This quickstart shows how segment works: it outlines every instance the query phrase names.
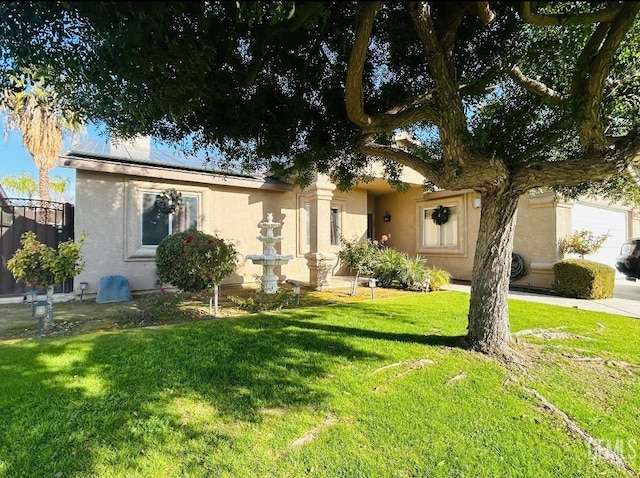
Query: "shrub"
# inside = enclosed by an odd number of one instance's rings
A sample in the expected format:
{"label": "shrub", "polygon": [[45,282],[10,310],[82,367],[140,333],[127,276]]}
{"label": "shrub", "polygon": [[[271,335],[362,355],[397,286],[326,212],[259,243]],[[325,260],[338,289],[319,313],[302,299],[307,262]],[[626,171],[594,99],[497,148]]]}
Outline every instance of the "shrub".
{"label": "shrub", "polygon": [[360,275],[369,275],[373,273],[381,251],[368,239],[362,242],[355,240],[350,242],[341,237],[342,247],[338,254],[338,259],[342,263],[356,274],[352,289],[351,294],[355,294],[355,284],[357,284]]}
{"label": "shrub", "polygon": [[238,254],[233,245],[217,237],[198,231],[186,231],[172,234],[164,238],[159,245],[156,252],[156,263],[158,274],[163,283],[169,283],[181,290],[188,292],[198,292],[212,289],[233,273],[237,263]]}
{"label": "shrub", "polygon": [[84,232],[78,242],[71,240],[60,243],[56,249],[39,242],[35,233],[28,231],[21,236],[21,246],[7,262],[7,269],[13,274],[16,279],[35,286],[47,287],[77,275],[84,270],[85,265],[81,258],[80,251],[86,236]]}
{"label": "shrub", "polygon": [[429,291],[438,291],[444,286],[450,284],[451,275],[447,271],[434,267],[429,270]]}
{"label": "shrub", "polygon": [[290,291],[281,290],[273,294],[268,294],[262,290],[259,290],[246,298],[244,298],[233,296],[229,296],[228,299],[239,308],[245,311],[253,313],[263,311],[276,310],[280,310],[284,308],[290,308],[294,305],[295,299],[295,295]]}
{"label": "shrub", "polygon": [[615,270],[607,265],[582,259],[565,259],[554,264],[553,269],[555,278],[553,288],[558,294],[563,296],[590,299],[612,298],[613,294],[615,279]]}
{"label": "shrub", "polygon": [[130,320],[139,323],[152,323],[187,318],[194,318],[198,317],[197,311],[181,308],[182,299],[179,294],[169,293],[160,293],[147,295],[140,297],[136,302],[136,307],[133,309],[128,309],[123,315]]}
{"label": "shrub", "polygon": [[607,233],[597,236],[592,232],[588,230],[579,230],[564,239],[560,245],[560,251],[564,254],[578,254],[583,260],[585,255],[595,254],[599,250],[610,235]]}
{"label": "shrub", "polygon": [[398,282],[402,288],[407,288],[420,283],[426,282],[429,276],[429,271],[426,266],[426,261],[420,257],[412,258],[407,254],[391,248],[381,250],[378,256],[378,261],[375,267],[374,275],[379,285],[383,287],[390,287],[394,282]]}

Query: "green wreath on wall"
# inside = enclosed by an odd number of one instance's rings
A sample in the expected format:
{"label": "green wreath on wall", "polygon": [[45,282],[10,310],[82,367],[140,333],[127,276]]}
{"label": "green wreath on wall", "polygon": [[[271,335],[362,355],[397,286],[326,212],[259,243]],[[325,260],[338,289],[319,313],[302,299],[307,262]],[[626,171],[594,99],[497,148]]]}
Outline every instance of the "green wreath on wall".
{"label": "green wreath on wall", "polygon": [[437,225],[442,225],[448,222],[450,215],[450,210],[448,207],[440,205],[440,206],[436,207],[432,213],[431,218],[433,222]]}
{"label": "green wreath on wall", "polygon": [[155,207],[159,213],[170,214],[177,212],[183,207],[184,201],[182,194],[173,188],[168,188],[160,194],[156,195],[155,203]]}

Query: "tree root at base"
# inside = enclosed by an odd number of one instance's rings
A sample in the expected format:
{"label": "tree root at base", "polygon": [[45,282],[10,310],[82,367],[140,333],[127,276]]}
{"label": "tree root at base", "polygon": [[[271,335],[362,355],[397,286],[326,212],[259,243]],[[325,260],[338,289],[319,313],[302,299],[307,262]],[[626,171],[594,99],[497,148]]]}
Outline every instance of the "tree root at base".
{"label": "tree root at base", "polygon": [[[589,444],[595,454],[613,465],[628,472],[633,476],[640,477],[640,474],[628,465],[620,455],[599,443],[595,438],[590,435],[576,424],[568,415],[554,405],[537,391],[522,385],[522,388],[541,402],[543,406],[554,414],[562,419],[570,432],[576,435]],[[517,379],[513,379],[512,382],[517,382]]]}
{"label": "tree root at base", "polygon": [[312,441],[322,432],[326,429],[334,425],[338,422],[336,415],[331,415],[326,419],[319,425],[295,440],[290,443],[288,447],[290,449],[297,448],[302,446]]}

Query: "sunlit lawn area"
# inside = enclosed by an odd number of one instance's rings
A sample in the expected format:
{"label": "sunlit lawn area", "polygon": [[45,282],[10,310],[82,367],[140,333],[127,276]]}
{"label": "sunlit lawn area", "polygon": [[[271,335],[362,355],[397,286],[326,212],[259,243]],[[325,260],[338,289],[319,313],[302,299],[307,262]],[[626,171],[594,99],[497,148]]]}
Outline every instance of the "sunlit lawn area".
{"label": "sunlit lawn area", "polygon": [[617,452],[636,473],[640,471],[640,358],[640,320],[520,301],[511,301],[512,331],[541,328],[566,333],[561,339],[522,335],[517,346],[522,364],[509,366],[456,347],[458,336],[465,335],[468,294],[448,291],[274,312],[173,325],[36,340],[0,342],[0,476],[51,477],[206,477],[221,476],[300,477],[304,476],[385,477],[469,476],[494,477],[624,476],[627,472],[595,456],[584,440],[568,430],[566,423],[529,391],[534,390],[569,416],[582,430]]}

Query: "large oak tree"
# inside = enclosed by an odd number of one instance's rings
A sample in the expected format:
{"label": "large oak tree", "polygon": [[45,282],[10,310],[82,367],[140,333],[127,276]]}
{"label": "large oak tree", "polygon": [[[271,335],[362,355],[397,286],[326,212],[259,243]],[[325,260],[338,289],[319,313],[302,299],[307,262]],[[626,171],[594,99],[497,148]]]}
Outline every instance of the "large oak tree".
{"label": "large oak tree", "polygon": [[[633,195],[634,164],[639,155],[639,2],[298,2],[32,3],[21,2],[1,4],[3,67],[8,71],[29,67],[48,68],[57,90],[70,104],[124,137],[138,132],[189,145],[225,157],[220,166],[240,160],[250,167],[265,165],[277,170],[293,165],[303,180],[310,168],[331,173],[344,188],[357,179],[372,156],[388,161],[390,179],[398,178],[394,165],[408,166],[426,176],[429,185],[452,190],[473,189],[481,194],[483,208],[473,270],[467,341],[472,348],[493,355],[509,351],[510,334],[507,303],[510,264],[518,198],[536,188],[564,188],[565,192],[583,193],[589,191]],[[392,134],[402,130],[412,132],[421,142],[412,148],[393,143]]]}

